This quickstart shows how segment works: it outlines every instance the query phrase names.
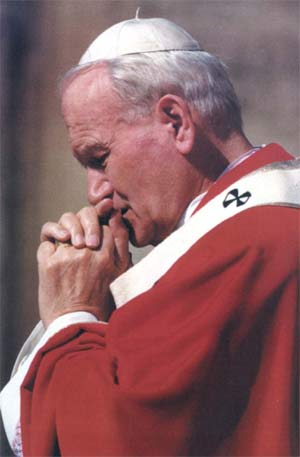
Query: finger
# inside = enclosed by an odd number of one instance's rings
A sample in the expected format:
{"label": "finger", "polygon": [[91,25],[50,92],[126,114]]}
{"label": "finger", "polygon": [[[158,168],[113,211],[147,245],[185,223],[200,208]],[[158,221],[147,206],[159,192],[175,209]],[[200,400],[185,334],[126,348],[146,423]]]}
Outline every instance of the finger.
{"label": "finger", "polygon": [[101,240],[102,230],[99,223],[98,215],[94,207],[85,207],[77,213],[77,215],[80,221],[84,234],[86,246],[91,248],[95,248],[99,247]]}
{"label": "finger", "polygon": [[128,231],[123,222],[120,212],[115,212],[117,213],[113,214],[109,222],[109,226],[111,230],[113,236],[116,249],[119,260],[120,261],[127,266],[131,260],[131,256],[129,252],[129,236]]}
{"label": "finger", "polygon": [[110,214],[113,209],[113,202],[111,198],[105,198],[99,202],[95,207],[96,213],[97,211],[98,216],[105,216],[109,214]]}
{"label": "finger", "polygon": [[115,247],[114,239],[110,228],[107,226],[103,226],[102,229],[102,243],[100,252],[102,252],[106,250],[110,256],[113,255],[114,255]]}
{"label": "finger", "polygon": [[57,223],[52,222],[48,222],[43,225],[41,232],[40,238],[41,242],[48,241],[55,241],[55,240],[59,241],[64,242],[70,239],[70,235],[69,231],[68,231],[62,227]]}
{"label": "finger", "polygon": [[80,221],[78,217],[74,213],[68,212],[70,213],[66,213],[60,218],[59,223],[61,225],[66,229],[67,229],[70,234],[71,244],[76,247],[79,248],[85,247],[86,244],[85,241],[83,229]]}
{"label": "finger", "polygon": [[37,252],[37,257],[38,263],[44,263],[49,257],[55,253],[56,249],[55,245],[52,243],[48,241],[45,241],[40,244],[40,245]]}

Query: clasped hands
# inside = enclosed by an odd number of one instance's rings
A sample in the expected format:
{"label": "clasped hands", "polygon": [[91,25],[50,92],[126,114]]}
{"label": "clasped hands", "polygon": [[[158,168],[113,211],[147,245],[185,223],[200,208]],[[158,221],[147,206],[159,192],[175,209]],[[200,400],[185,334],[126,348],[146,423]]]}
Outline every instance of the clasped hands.
{"label": "clasped hands", "polygon": [[39,306],[40,316],[46,328],[53,320],[64,314],[76,311],[87,311],[93,314],[100,320],[107,321],[114,308],[114,303],[109,290],[109,286],[112,281],[131,266],[131,257],[128,247],[128,233],[118,212],[113,213],[107,226],[99,224],[99,217],[94,207],[85,207],[76,214],[72,213],[65,213],[57,223],[48,222],[42,227],[41,236],[41,243],[37,253],[39,276]]}

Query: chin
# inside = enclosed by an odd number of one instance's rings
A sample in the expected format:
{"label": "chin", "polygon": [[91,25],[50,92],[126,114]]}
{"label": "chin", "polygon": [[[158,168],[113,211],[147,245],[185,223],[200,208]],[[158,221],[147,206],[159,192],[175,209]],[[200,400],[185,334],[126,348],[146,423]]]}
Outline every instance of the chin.
{"label": "chin", "polygon": [[138,248],[144,247],[149,245],[153,245],[154,246],[159,243],[155,243],[149,233],[148,234],[146,230],[139,229],[132,226],[129,229],[129,239],[132,245]]}
{"label": "chin", "polygon": [[151,245],[154,246],[158,245],[162,240],[162,239],[157,240],[155,234],[155,224],[147,224],[137,223],[135,220],[133,223],[127,220],[124,221],[129,233],[129,239],[131,244],[136,247],[139,248]]}
{"label": "chin", "polygon": [[156,246],[162,241],[164,241],[162,239],[156,240],[153,236],[149,236],[149,234],[145,233],[139,233],[132,229],[129,233],[129,239],[131,244],[135,247],[140,248],[145,247],[150,245],[152,246]]}
{"label": "chin", "polygon": [[129,234],[129,239],[131,244],[135,247],[139,248],[144,247],[149,245],[153,245],[154,246],[153,242],[150,240],[145,239],[141,238],[141,239],[136,236],[134,232]]}

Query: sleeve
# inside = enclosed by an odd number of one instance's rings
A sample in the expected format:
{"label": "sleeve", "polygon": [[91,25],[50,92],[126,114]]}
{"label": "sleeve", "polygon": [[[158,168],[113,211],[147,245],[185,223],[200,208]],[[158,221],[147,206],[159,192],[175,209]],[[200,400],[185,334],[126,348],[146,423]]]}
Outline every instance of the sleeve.
{"label": "sleeve", "polygon": [[28,371],[35,356],[38,352],[47,342],[50,338],[61,330],[69,326],[79,322],[98,322],[95,316],[86,312],[74,312],[59,317],[45,330],[41,320],[36,326],[24,344],[17,358],[13,368],[11,379],[1,392],[0,399],[1,412],[6,433],[10,444],[17,456],[21,452],[17,451],[21,448],[19,428],[20,420],[20,387]]}
{"label": "sleeve", "polygon": [[[24,455],[47,455],[52,456],[61,455],[58,444],[60,439],[59,424],[61,420],[65,424],[62,439],[72,443],[82,440],[82,434],[90,429],[91,421],[83,412],[84,400],[95,391],[95,382],[99,375],[98,370],[106,371],[103,366],[104,361],[105,335],[107,324],[100,323],[78,323],[62,330],[51,338],[39,351],[33,361],[21,387],[21,419],[22,441]],[[74,447],[74,453],[68,451],[68,446],[64,455],[81,455]],[[66,408],[66,403],[71,398],[72,402]],[[99,404],[94,397],[92,404]],[[78,388],[83,380],[82,389]],[[95,377],[95,370],[98,376]],[[94,372],[90,371],[94,368]]]}

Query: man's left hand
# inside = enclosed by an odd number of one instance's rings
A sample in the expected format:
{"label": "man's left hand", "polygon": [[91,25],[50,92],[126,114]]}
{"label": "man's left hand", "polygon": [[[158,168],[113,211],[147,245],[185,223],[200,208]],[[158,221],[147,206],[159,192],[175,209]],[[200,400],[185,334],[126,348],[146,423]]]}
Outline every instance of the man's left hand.
{"label": "man's left hand", "polygon": [[116,214],[109,220],[109,226],[101,226],[102,238],[98,249],[83,248],[79,249],[71,245],[62,244],[56,245],[49,241],[43,241],[40,246],[38,252],[39,280],[39,305],[41,319],[46,327],[56,318],[64,314],[76,311],[87,311],[93,313],[98,319],[106,321],[109,317],[114,308],[110,295],[109,288],[110,283],[131,265],[131,260],[128,248],[128,234],[126,228],[122,225],[120,214]]}

